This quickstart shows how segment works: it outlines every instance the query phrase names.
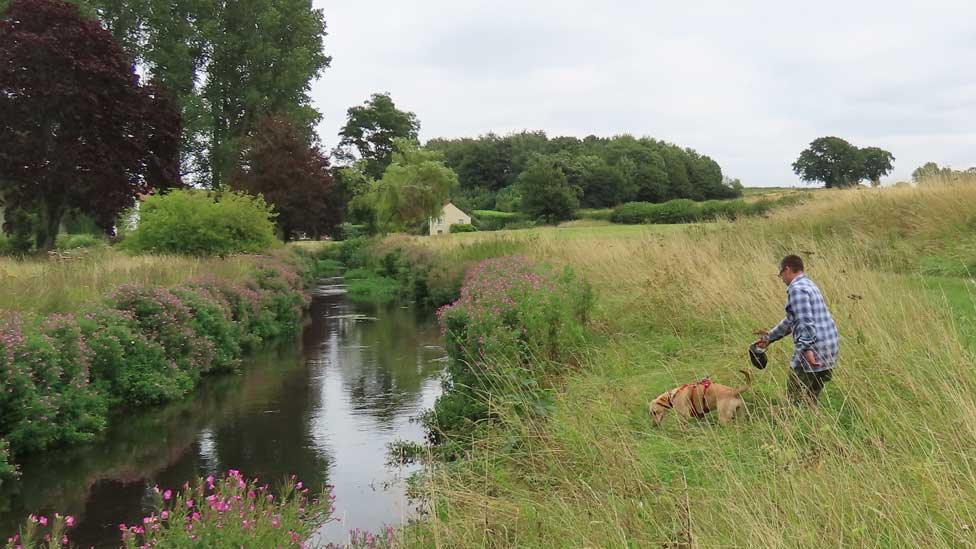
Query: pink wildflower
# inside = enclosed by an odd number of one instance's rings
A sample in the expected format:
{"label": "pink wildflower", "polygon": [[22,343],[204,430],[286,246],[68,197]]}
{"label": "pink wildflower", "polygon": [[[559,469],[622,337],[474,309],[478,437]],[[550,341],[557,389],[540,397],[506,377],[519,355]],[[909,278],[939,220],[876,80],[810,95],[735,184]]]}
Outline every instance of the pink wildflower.
{"label": "pink wildflower", "polygon": [[42,516],[38,518],[38,523],[42,526],[46,526],[48,523],[48,519],[44,516]]}
{"label": "pink wildflower", "polygon": [[74,517],[70,515],[66,517],[65,522],[66,526],[69,527],[73,527],[75,524],[75,519]]}
{"label": "pink wildflower", "polygon": [[166,501],[170,500],[172,496],[172,494],[171,490],[167,489],[163,494],[163,499]]}

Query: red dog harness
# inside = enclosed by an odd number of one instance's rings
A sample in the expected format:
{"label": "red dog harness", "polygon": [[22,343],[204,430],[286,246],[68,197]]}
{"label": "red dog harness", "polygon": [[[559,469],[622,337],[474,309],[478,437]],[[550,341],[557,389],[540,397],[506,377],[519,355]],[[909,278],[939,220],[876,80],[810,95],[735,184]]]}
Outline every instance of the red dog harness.
{"label": "red dog harness", "polygon": [[[697,418],[703,418],[710,410],[707,403],[706,393],[712,382],[706,378],[697,382],[683,385],[668,396],[668,408],[673,408],[673,399],[679,393],[686,388],[690,388],[690,393],[688,399],[692,415]],[[701,386],[700,397],[700,409],[695,405],[696,389]]]}

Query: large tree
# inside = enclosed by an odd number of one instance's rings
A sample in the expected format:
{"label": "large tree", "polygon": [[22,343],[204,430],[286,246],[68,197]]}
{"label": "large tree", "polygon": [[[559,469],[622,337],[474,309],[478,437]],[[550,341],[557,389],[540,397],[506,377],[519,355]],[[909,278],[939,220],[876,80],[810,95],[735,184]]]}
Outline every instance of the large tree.
{"label": "large tree", "polygon": [[562,169],[551,159],[537,154],[520,175],[517,184],[521,197],[520,208],[530,217],[548,222],[555,222],[571,218],[574,212],[579,206],[580,189],[571,185]]}
{"label": "large tree", "polygon": [[439,214],[452,189],[457,185],[457,177],[454,171],[444,165],[439,153],[420,149],[414,141],[402,138],[395,140],[391,162],[380,180],[373,183],[368,193],[358,201],[368,203],[375,214],[376,223],[380,229],[386,231],[419,230],[423,223]]}
{"label": "large tree", "polygon": [[252,136],[243,141],[240,166],[231,180],[231,186],[255,195],[261,194],[277,213],[276,222],[285,241],[304,233],[316,238],[324,234],[332,234],[341,222],[342,206],[335,188],[328,160],[318,147],[310,143],[301,126],[283,115],[265,117],[260,120]]}
{"label": "large tree", "polygon": [[823,182],[827,188],[837,188],[855,186],[864,176],[862,158],[858,149],[843,139],[831,136],[814,139],[793,164],[793,171],[804,181],[811,182],[818,181]]}
{"label": "large tree", "polygon": [[354,160],[353,147],[365,164],[366,175],[378,180],[391,163],[395,149],[394,142],[398,139],[417,140],[420,124],[415,114],[411,112],[398,110],[389,93],[376,93],[362,105],[349,108],[347,112],[347,121],[339,133],[340,140],[336,155],[343,160]]}
{"label": "large tree", "polygon": [[70,207],[90,215],[102,228],[111,228],[120,212],[134,204],[135,197],[154,188],[176,186],[181,183],[175,166],[181,122],[170,98],[156,86],[141,86],[131,59],[97,21],[82,17],[77,6],[60,0],[13,0],[0,21],[0,190],[6,209],[34,212],[38,218],[36,245],[40,251],[52,250],[63,215]]}
{"label": "large tree", "polygon": [[312,108],[309,93],[312,82],[332,61],[324,54],[322,41],[326,33],[322,9],[313,9],[310,0],[244,0],[217,3],[198,0],[89,0],[109,29],[137,59],[139,65],[174,92],[184,118],[182,169],[195,182],[216,187],[234,170],[240,141],[251,135],[259,119],[266,115],[284,113],[302,125],[309,134],[321,115]]}
{"label": "large tree", "polygon": [[880,178],[887,175],[892,171],[893,167],[892,163],[895,159],[891,152],[875,147],[867,147],[860,149],[860,151],[864,177],[871,181],[872,186],[876,187],[880,185]]}

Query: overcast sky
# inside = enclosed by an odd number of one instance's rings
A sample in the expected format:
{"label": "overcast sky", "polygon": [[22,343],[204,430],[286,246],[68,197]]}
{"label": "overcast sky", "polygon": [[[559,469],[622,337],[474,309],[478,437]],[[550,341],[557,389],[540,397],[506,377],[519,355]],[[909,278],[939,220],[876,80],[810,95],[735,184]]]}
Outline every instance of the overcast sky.
{"label": "overcast sky", "polygon": [[813,138],[835,134],[859,146],[879,146],[895,154],[895,170],[886,182],[908,179],[913,168],[929,160],[959,168],[976,166],[976,4],[973,0],[885,1],[726,1],[704,2],[444,0],[315,2],[324,12],[329,30],[324,45],[333,62],[313,88],[313,101],[324,117],[318,130],[325,145],[333,148],[347,108],[365,101],[372,92],[390,92],[399,108],[415,112],[421,123],[421,140],[540,129],[550,135],[647,135],[695,149],[716,159],[727,176],[740,178],[748,186],[797,185],[790,165]]}

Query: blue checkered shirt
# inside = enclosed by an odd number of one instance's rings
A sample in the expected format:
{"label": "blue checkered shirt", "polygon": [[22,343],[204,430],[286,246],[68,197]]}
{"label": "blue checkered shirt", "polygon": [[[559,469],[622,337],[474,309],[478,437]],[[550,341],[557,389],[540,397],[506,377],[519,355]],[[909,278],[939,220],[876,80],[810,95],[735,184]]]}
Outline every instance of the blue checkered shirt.
{"label": "blue checkered shirt", "polygon": [[[820,290],[809,278],[801,274],[791,282],[787,289],[788,299],[785,309],[786,317],[773,328],[767,336],[769,342],[774,342],[792,333],[795,347],[791,363],[792,368],[810,372],[829,370],[835,367],[839,352],[839,335]],[[819,367],[813,368],[803,356],[806,350],[812,350],[819,363]]]}

